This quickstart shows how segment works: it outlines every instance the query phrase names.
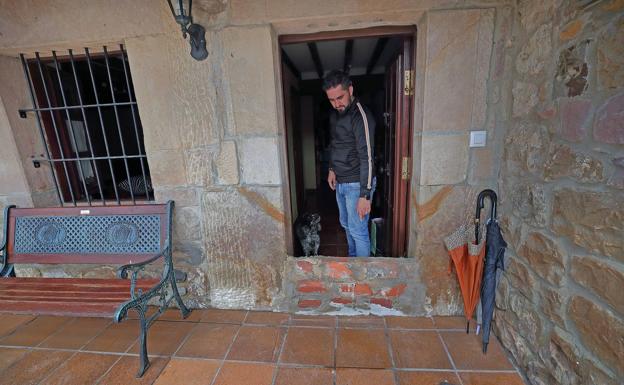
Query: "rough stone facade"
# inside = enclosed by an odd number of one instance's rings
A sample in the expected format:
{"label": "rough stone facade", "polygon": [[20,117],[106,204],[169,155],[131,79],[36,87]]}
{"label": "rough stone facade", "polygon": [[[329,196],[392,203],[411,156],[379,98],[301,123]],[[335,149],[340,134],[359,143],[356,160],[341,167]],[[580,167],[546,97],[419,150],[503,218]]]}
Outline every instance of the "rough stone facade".
{"label": "rough stone facade", "polygon": [[621,159],[624,149],[624,77],[621,70],[624,60],[624,1],[604,1],[584,7],[573,1],[520,1],[514,35],[516,48],[512,93],[513,111],[506,133],[500,176],[503,224],[509,245],[507,270],[499,287],[497,302],[496,331],[532,384],[619,384],[624,376],[624,305],[621,298],[624,285],[624,196]]}

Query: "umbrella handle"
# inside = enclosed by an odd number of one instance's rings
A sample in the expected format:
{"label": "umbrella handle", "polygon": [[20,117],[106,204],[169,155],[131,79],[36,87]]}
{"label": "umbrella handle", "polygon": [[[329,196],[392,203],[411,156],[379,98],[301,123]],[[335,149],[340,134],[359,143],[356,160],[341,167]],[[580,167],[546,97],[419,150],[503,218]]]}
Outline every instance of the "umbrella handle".
{"label": "umbrella handle", "polygon": [[478,194],[477,201],[475,219],[475,242],[478,243],[479,241],[479,226],[480,222],[481,210],[484,206],[484,200],[486,196],[490,199],[491,205],[490,220],[495,220],[497,211],[497,194],[493,190],[489,189],[485,189]]}

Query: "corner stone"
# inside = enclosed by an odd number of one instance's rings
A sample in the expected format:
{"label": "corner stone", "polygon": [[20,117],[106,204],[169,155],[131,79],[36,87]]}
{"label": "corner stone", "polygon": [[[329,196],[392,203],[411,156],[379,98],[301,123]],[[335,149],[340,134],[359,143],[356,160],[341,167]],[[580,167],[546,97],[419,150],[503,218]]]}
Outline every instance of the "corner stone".
{"label": "corner stone", "polygon": [[560,287],[563,283],[563,278],[565,274],[564,259],[564,255],[557,243],[540,233],[530,233],[527,238],[518,251],[518,254],[527,260],[536,273],[549,282]]}
{"label": "corner stone", "polygon": [[556,191],[553,206],[553,231],[568,238],[577,245],[583,247],[591,252],[613,257],[620,261],[624,261],[624,208],[623,193],[580,192],[569,189]]}
{"label": "corner stone", "polygon": [[600,307],[593,302],[583,297],[576,297],[572,298],[568,311],[569,317],[575,324],[584,345],[589,349],[608,366],[612,368],[620,377],[624,376],[624,362],[622,358],[624,354],[624,324],[621,319],[616,318],[610,311]]}
{"label": "corner stone", "polygon": [[619,313],[624,314],[624,297],[621,292],[624,287],[624,271],[615,268],[590,258],[575,257],[572,262],[571,277],[581,285],[587,288],[604,299]]}
{"label": "corner stone", "polygon": [[276,138],[248,138],[243,140],[240,153],[242,166],[242,177],[245,184],[253,184],[278,185],[281,183],[278,145]]}
{"label": "corner stone", "polygon": [[594,127],[594,139],[603,143],[616,144],[624,144],[624,93],[609,99],[597,112]]}
{"label": "corner stone", "polygon": [[584,139],[587,131],[586,124],[591,112],[591,101],[587,100],[566,98],[559,101],[559,119],[558,134],[564,139],[574,142],[579,142]]}
{"label": "corner stone", "polygon": [[538,88],[535,84],[520,82],[515,82],[512,89],[513,99],[513,117],[519,117],[527,115],[538,103]]}
{"label": "corner stone", "polygon": [[603,167],[602,162],[587,155],[573,151],[569,146],[563,145],[555,145],[551,150],[544,169],[544,177],[546,181],[553,180],[564,177],[570,177],[575,179],[582,183],[593,183],[604,181],[603,172]]}
{"label": "corner stone", "polygon": [[233,141],[222,141],[220,151],[216,159],[217,179],[217,183],[221,185],[231,185],[238,184],[239,180],[238,164],[238,160],[236,152],[236,143]]}
{"label": "corner stone", "polygon": [[601,89],[615,89],[624,87],[624,63],[621,58],[624,57],[624,44],[621,43],[624,41],[624,18],[620,18],[615,24],[607,28],[603,34],[598,38],[597,51],[597,72],[598,82]]}

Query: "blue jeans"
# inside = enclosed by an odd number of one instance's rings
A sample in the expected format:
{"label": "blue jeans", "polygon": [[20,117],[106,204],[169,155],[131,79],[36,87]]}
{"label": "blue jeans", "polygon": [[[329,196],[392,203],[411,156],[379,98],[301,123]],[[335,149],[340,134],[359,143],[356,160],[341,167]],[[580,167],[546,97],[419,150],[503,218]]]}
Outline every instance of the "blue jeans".
{"label": "blue jeans", "polygon": [[[353,257],[357,256],[362,257],[370,256],[370,239],[368,225],[369,213],[361,220],[357,212],[357,204],[360,193],[360,182],[354,182],[352,183],[338,183],[336,189],[336,198],[339,210],[339,218],[341,226],[345,229],[348,246],[348,256]],[[376,184],[375,177],[373,180],[370,199],[372,199]]]}

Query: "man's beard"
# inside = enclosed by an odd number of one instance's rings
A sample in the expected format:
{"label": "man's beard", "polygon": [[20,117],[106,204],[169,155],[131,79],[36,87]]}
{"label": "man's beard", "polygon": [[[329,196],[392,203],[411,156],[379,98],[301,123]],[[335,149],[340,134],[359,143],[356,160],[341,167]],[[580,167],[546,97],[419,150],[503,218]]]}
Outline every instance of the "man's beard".
{"label": "man's beard", "polygon": [[349,109],[350,105],[352,104],[353,100],[351,99],[347,105],[342,109],[344,110],[335,110],[338,112],[339,116],[342,116],[346,114],[348,109]]}

